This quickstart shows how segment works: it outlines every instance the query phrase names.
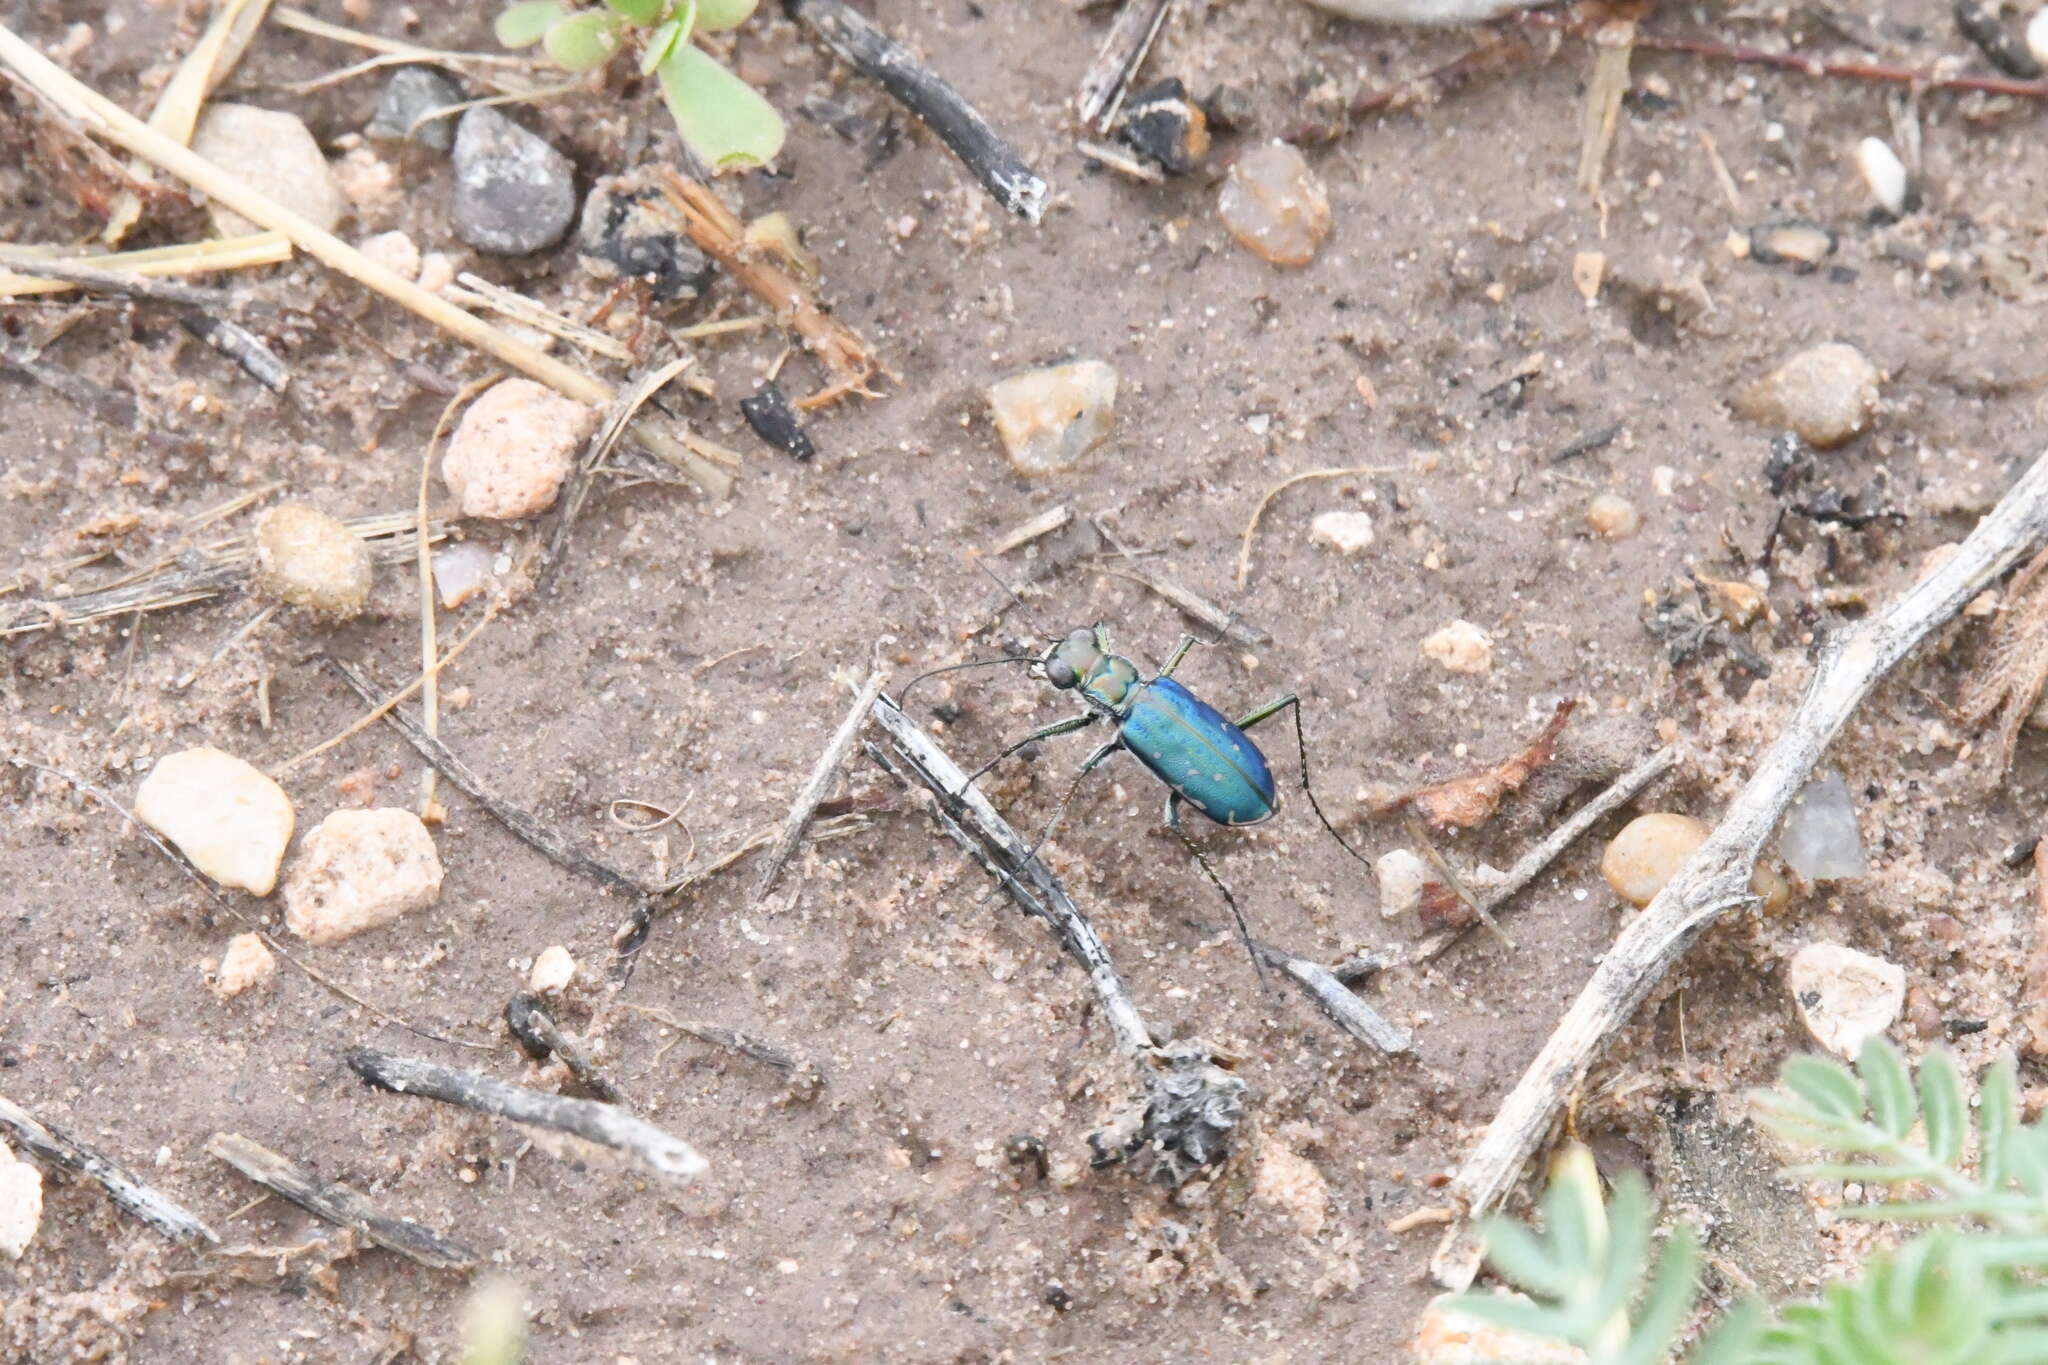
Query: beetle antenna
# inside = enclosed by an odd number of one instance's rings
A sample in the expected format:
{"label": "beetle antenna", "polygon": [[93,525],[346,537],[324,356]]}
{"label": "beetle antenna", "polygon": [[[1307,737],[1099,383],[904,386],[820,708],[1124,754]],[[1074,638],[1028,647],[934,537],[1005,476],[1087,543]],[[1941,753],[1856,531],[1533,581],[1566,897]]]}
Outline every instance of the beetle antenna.
{"label": "beetle antenna", "polygon": [[974,563],[1013,600],[1042,639],[1050,643],[1057,641],[1060,637],[1048,629],[1034,617],[1028,605],[1015,589],[992,570],[983,559],[977,556]]}
{"label": "beetle antenna", "polygon": [[966,662],[933,669],[915,676],[906,684],[898,698],[899,708],[906,709],[911,690],[920,682],[933,676],[980,667],[1013,664],[1031,665],[1041,662],[1036,655],[1016,655]]}

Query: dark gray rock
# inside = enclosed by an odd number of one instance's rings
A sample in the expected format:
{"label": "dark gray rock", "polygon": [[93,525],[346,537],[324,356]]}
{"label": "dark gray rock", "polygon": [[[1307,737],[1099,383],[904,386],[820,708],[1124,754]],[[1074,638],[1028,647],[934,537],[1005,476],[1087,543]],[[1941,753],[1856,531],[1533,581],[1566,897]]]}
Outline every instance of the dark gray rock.
{"label": "dark gray rock", "polygon": [[654,300],[665,301],[698,297],[708,288],[714,267],[710,259],[679,231],[673,218],[659,210],[660,192],[641,183],[638,175],[614,177],[599,182],[587,196],[579,227],[579,249],[583,255],[609,263],[622,274],[649,279]]}
{"label": "dark gray rock", "polygon": [[[399,67],[391,76],[365,133],[372,138],[403,139],[421,114],[461,102],[464,95],[458,83],[433,67],[415,65]],[[423,124],[411,138],[436,151],[447,152],[454,143],[455,118],[439,118]]]}
{"label": "dark gray rock", "polygon": [[550,247],[561,240],[576,212],[573,168],[567,158],[545,141],[490,107],[473,108],[461,117],[455,137],[453,218],[457,234],[465,243],[481,251],[503,255],[524,255]]}

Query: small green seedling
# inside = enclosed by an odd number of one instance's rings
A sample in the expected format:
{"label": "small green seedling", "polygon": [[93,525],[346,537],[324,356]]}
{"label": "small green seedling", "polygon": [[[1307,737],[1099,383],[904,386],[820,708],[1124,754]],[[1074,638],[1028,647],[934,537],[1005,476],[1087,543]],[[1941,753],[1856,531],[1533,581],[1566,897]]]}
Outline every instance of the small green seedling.
{"label": "small green seedling", "polygon": [[521,0],[500,13],[494,32],[504,46],[517,48],[540,44],[553,62],[569,71],[589,71],[607,64],[622,51],[638,48],[640,72],[656,76],[679,133],[694,154],[715,169],[745,169],[763,165],[779,152],[785,136],[784,122],[765,98],[693,42],[698,35],[735,28],[753,13],[758,0],[606,0],[598,7],[578,7],[563,0]]}

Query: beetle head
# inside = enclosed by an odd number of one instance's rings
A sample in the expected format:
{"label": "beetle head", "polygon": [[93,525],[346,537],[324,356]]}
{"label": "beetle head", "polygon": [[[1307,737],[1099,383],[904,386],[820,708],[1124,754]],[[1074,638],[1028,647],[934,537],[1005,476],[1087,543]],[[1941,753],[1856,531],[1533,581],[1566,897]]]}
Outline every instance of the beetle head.
{"label": "beetle head", "polygon": [[1095,670],[1109,650],[1100,626],[1076,630],[1054,645],[1043,658],[1042,665],[1046,680],[1056,689],[1069,690],[1077,686]]}

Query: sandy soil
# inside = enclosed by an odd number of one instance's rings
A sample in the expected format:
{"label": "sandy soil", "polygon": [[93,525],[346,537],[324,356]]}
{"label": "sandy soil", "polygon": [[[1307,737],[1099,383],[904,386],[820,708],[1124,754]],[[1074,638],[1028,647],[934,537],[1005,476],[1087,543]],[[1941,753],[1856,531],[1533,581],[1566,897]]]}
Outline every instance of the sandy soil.
{"label": "sandy soil", "polygon": [[[1797,697],[1817,637],[1900,588],[1928,549],[1961,536],[2037,448],[2048,186],[2037,110],[1942,95],[1922,99],[1925,210],[1878,225],[1846,154],[1892,126],[1884,89],[1640,54],[1599,203],[1576,190],[1583,43],[1311,150],[1337,229],[1311,267],[1276,270],[1222,233],[1211,176],[1151,189],[1094,169],[1072,149],[1068,99],[1107,19],[1058,5],[885,2],[877,15],[958,81],[1059,191],[1041,228],[1004,218],[939,146],[776,17],[743,36],[751,68],[785,111],[829,101],[857,142],[800,113],[777,174],[729,187],[748,213],[786,209],[824,264],[823,292],[900,380],[815,422],[820,458],[801,466],[750,437],[734,408],[782,344],[756,332],[701,348],[717,397],[683,399],[688,419],[748,457],[729,503],[652,485],[600,489],[557,584],[502,614],[450,671],[442,737],[504,795],[639,876],[681,866],[689,839],[628,834],[606,819],[616,797],[682,809],[703,860],[785,812],[877,642],[904,675],[1029,635],[1018,615],[978,639],[995,592],[970,557],[1032,514],[1065,502],[1274,639],[1270,647],[1198,649],[1179,676],[1229,712],[1298,688],[1327,805],[1376,854],[1405,836],[1363,820],[1362,792],[1446,775],[1520,747],[1565,695],[1584,699],[1561,772],[1446,852],[1499,866],[1599,778],[1673,732],[1689,757],[1649,805],[1711,817]],[[1257,982],[1134,765],[1110,766],[1051,848],[1161,1034],[1197,1034],[1240,1059],[1250,1114],[1231,1161],[1177,1199],[1085,1158],[1126,1087],[1084,979],[874,769],[856,761],[848,787],[889,803],[851,837],[809,847],[765,903],[744,864],[664,919],[622,993],[598,981],[627,906],[542,858],[457,793],[437,837],[448,876],[438,907],[305,960],[458,1050],[393,1027],[293,970],[232,1003],[209,993],[205,969],[240,925],[99,804],[48,778],[5,777],[0,1092],[138,1169],[241,1245],[300,1245],[310,1225],[205,1154],[212,1132],[241,1131],[476,1247],[528,1292],[535,1360],[1395,1360],[1423,1301],[1431,1227],[1397,1234],[1517,1076],[1622,920],[1589,840],[1519,901],[1509,932],[1366,988],[1419,1042],[1415,1059],[1389,1063]],[[5,374],[4,575],[28,596],[84,590],[179,547],[182,520],[257,488],[349,515],[407,511],[443,395],[408,374],[469,381],[481,360],[306,262],[256,286],[302,319],[269,332],[298,376],[275,400],[153,306],[8,305],[9,341],[61,333],[43,358],[134,398],[132,427]],[[2031,826],[2044,775],[2033,739],[2002,786],[1946,712],[1984,649],[1981,619],[1957,625],[1879,694],[1833,754],[1859,796],[1872,871],[1704,942],[1602,1068],[1578,1120],[1703,1208],[1695,1166],[1672,1177],[1674,1096],[1739,1093],[1804,1044],[1782,977],[1791,949],[1827,937],[1901,961],[1932,1020],[1988,1021],[1954,1045],[1972,1063],[2008,1047],[2032,892],[1995,854]],[[168,1246],[81,1184],[53,1181],[40,1240],[0,1274],[0,1342],[13,1360],[453,1360],[463,1283],[383,1253],[212,1262]],[[173,686],[255,612],[239,597],[4,643],[5,747],[130,796],[150,759],[205,741],[272,768],[346,726],[362,709],[308,656],[328,650],[397,680],[418,667],[413,580],[385,570],[370,615],[338,627],[286,612],[183,689]],[[360,1042],[535,1080],[498,1021],[533,956],[561,942],[589,969],[562,1021],[593,1040],[643,1112],[705,1151],[712,1173],[678,1190],[597,1152],[359,1085],[340,1056]],[[1394,35],[1287,4],[1236,4],[1177,17],[1147,70],[1246,96],[1251,122],[1217,156],[1466,49],[1466,35]],[[1215,839],[1218,862],[1262,934],[1328,960],[1422,932],[1379,916],[1370,882],[1295,806],[1271,825]],[[1796,348],[1835,338],[1859,345],[1890,373],[1877,426],[1781,501],[1762,479],[1770,434],[1729,414],[1732,388]],[[981,394],[1002,373],[1075,354],[1108,360],[1122,377],[1114,445],[1068,476],[1028,485],[1007,467]],[[13,22],[48,49],[89,21],[69,67],[130,108],[143,108],[197,28],[197,5],[17,5]],[[1757,683],[1718,654],[1675,669],[1639,621],[1645,593],[1680,587],[1688,571],[1767,582],[1775,617],[1749,636],[1773,672]],[[355,56],[330,42],[267,31],[230,91],[300,113],[337,157],[370,116],[379,79],[286,90]],[[1113,564],[1086,557],[1036,582],[1029,608],[1055,628],[1102,619],[1134,657],[1156,664],[1188,623]],[[305,830],[335,807],[412,803],[422,765],[392,732],[374,727],[285,777]],[[18,96],[0,126],[0,236],[82,241],[98,223],[68,195]],[[645,94],[563,99],[530,116],[592,176],[660,157],[670,140]],[[932,691],[954,752],[973,758],[1062,713],[1062,698],[996,669]],[[359,200],[348,236],[398,228],[451,251],[446,158],[380,146],[391,189]],[[1906,65],[1966,53],[1935,0],[1853,0],[1837,13]],[[792,1101],[773,1072],[675,1033],[643,1009],[745,1029],[817,1061],[827,1084],[814,1104]],[[1841,235],[1827,268],[1805,275],[1730,255],[1728,232],[1791,215]],[[567,249],[472,268],[579,315],[609,292]],[[1000,773],[989,791],[1030,828],[1059,800],[1082,738]],[[1756,560],[1784,508],[1821,486],[1896,515],[1858,528],[1787,516],[1769,562]],[[1493,636],[1491,672],[1451,675],[1419,643],[1456,618]],[[1380,471],[1291,489],[1269,509],[1241,588],[1237,536],[1264,490],[1294,472],[1335,465]],[[1743,42],[1838,41],[1819,24],[1669,12]],[[1309,543],[1316,511],[1365,506],[1378,540],[1353,559]],[[1585,504],[1607,489],[1641,508],[1643,534],[1614,545],[1586,535]],[[486,48],[484,20],[431,16],[418,41]],[[457,528],[516,556],[548,524]],[[1003,1160],[1014,1134],[1044,1140],[1050,1180]],[[1559,464],[1551,453],[1614,421],[1614,443]],[[1589,304],[1571,266],[1597,250],[1607,279]],[[149,242],[197,234],[197,213],[154,218]],[[1731,207],[1703,147],[1709,136],[1735,179]],[[1019,581],[1040,567],[1036,548],[1000,562]]]}

